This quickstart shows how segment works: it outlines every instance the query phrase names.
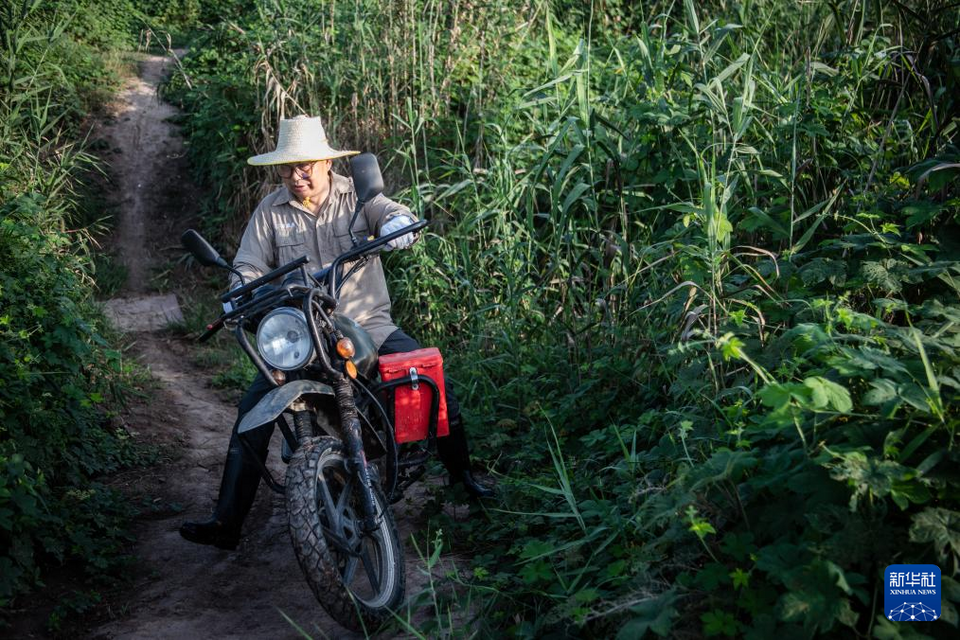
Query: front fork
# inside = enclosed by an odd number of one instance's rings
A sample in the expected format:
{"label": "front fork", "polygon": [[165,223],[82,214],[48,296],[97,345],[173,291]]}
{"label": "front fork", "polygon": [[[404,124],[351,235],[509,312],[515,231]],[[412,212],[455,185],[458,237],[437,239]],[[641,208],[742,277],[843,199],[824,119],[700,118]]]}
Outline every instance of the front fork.
{"label": "front fork", "polygon": [[[363,447],[360,423],[351,385],[348,378],[343,376],[333,385],[341,419],[341,435],[347,454],[347,469],[359,482],[360,487],[359,492],[362,511],[362,526],[365,533],[371,533],[378,528],[378,516],[372,478]],[[295,439],[301,447],[313,435],[312,414],[305,403],[291,405],[295,430]]]}
{"label": "front fork", "polygon": [[359,495],[363,513],[362,524],[365,533],[370,534],[378,528],[379,515],[374,494],[373,481],[364,451],[361,433],[361,427],[350,381],[346,376],[342,376],[333,384],[341,418],[341,431],[347,454],[347,469],[360,483]]}

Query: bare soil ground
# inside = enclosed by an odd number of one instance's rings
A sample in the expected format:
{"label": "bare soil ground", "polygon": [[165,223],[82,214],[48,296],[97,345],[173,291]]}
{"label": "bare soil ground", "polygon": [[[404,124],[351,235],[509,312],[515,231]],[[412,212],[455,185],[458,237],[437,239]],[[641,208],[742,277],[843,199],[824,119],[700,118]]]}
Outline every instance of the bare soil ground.
{"label": "bare soil ground", "polygon": [[[113,480],[138,502],[156,506],[137,520],[134,527],[136,559],[127,589],[103,610],[82,622],[75,635],[90,638],[289,638],[304,637],[283,618],[285,614],[313,637],[354,637],[327,616],[318,605],[304,581],[289,540],[283,499],[262,485],[237,552],[228,552],[185,542],[176,531],[184,519],[204,519],[211,513],[217,495],[230,429],[236,415],[234,400],[209,386],[210,373],[192,363],[193,345],[162,331],[137,331],[145,327],[128,324],[133,342],[129,352],[153,375],[152,389],[146,399],[133,399],[121,418],[126,428],[141,440],[162,446],[169,459],[156,467],[128,472]],[[113,146],[111,158],[120,213],[115,240],[129,277],[120,297],[127,300],[140,299],[151,293],[151,272],[182,251],[178,247],[180,233],[195,216],[196,187],[191,184],[178,128],[168,121],[176,110],[158,100],[155,90],[170,61],[158,56],[141,57],[139,78],[130,78],[116,105],[116,113],[100,132]],[[419,510],[408,503],[397,505],[398,526],[407,546],[407,593],[415,593],[424,580],[409,535],[423,524]],[[42,630],[21,628],[22,636],[36,637]],[[274,469],[282,474],[281,464],[273,459]]]}

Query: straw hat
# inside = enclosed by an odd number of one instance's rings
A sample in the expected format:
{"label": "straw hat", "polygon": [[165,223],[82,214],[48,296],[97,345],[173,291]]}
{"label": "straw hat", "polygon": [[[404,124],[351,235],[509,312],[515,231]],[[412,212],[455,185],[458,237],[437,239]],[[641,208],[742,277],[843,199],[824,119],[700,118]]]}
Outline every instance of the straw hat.
{"label": "straw hat", "polygon": [[275,151],[251,157],[247,161],[249,165],[263,166],[334,159],[358,154],[358,151],[336,150],[330,147],[320,117],[309,117],[305,115],[300,115],[290,119],[280,119],[278,139]]}

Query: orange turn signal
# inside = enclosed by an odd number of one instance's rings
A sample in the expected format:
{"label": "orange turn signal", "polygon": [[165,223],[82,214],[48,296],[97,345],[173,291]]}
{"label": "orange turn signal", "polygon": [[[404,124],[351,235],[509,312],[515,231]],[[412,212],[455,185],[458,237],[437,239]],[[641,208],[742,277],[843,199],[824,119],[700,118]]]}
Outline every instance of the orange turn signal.
{"label": "orange turn signal", "polygon": [[358,372],[355,364],[350,360],[346,360],[345,364],[345,368],[347,375],[353,379],[357,379]]}
{"label": "orange turn signal", "polygon": [[279,385],[283,385],[286,381],[286,375],[284,371],[278,370],[272,370],[271,374],[273,378],[277,383]]}
{"label": "orange turn signal", "polygon": [[349,338],[341,338],[336,344],[336,348],[339,355],[344,358],[350,358],[354,356],[355,352],[355,346]]}

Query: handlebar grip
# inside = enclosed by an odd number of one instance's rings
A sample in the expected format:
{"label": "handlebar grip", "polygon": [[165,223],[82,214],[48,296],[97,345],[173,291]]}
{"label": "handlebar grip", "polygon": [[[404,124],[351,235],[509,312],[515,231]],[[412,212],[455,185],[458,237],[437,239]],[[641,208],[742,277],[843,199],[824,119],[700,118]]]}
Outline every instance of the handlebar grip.
{"label": "handlebar grip", "polygon": [[197,338],[197,342],[204,343],[215,335],[225,324],[222,317],[207,326],[206,331]]}
{"label": "handlebar grip", "polygon": [[338,260],[341,262],[347,262],[368,252],[385,245],[392,240],[410,233],[418,232],[430,223],[426,220],[419,220],[410,225],[391,233],[377,238],[369,242],[359,245],[339,256]]}

